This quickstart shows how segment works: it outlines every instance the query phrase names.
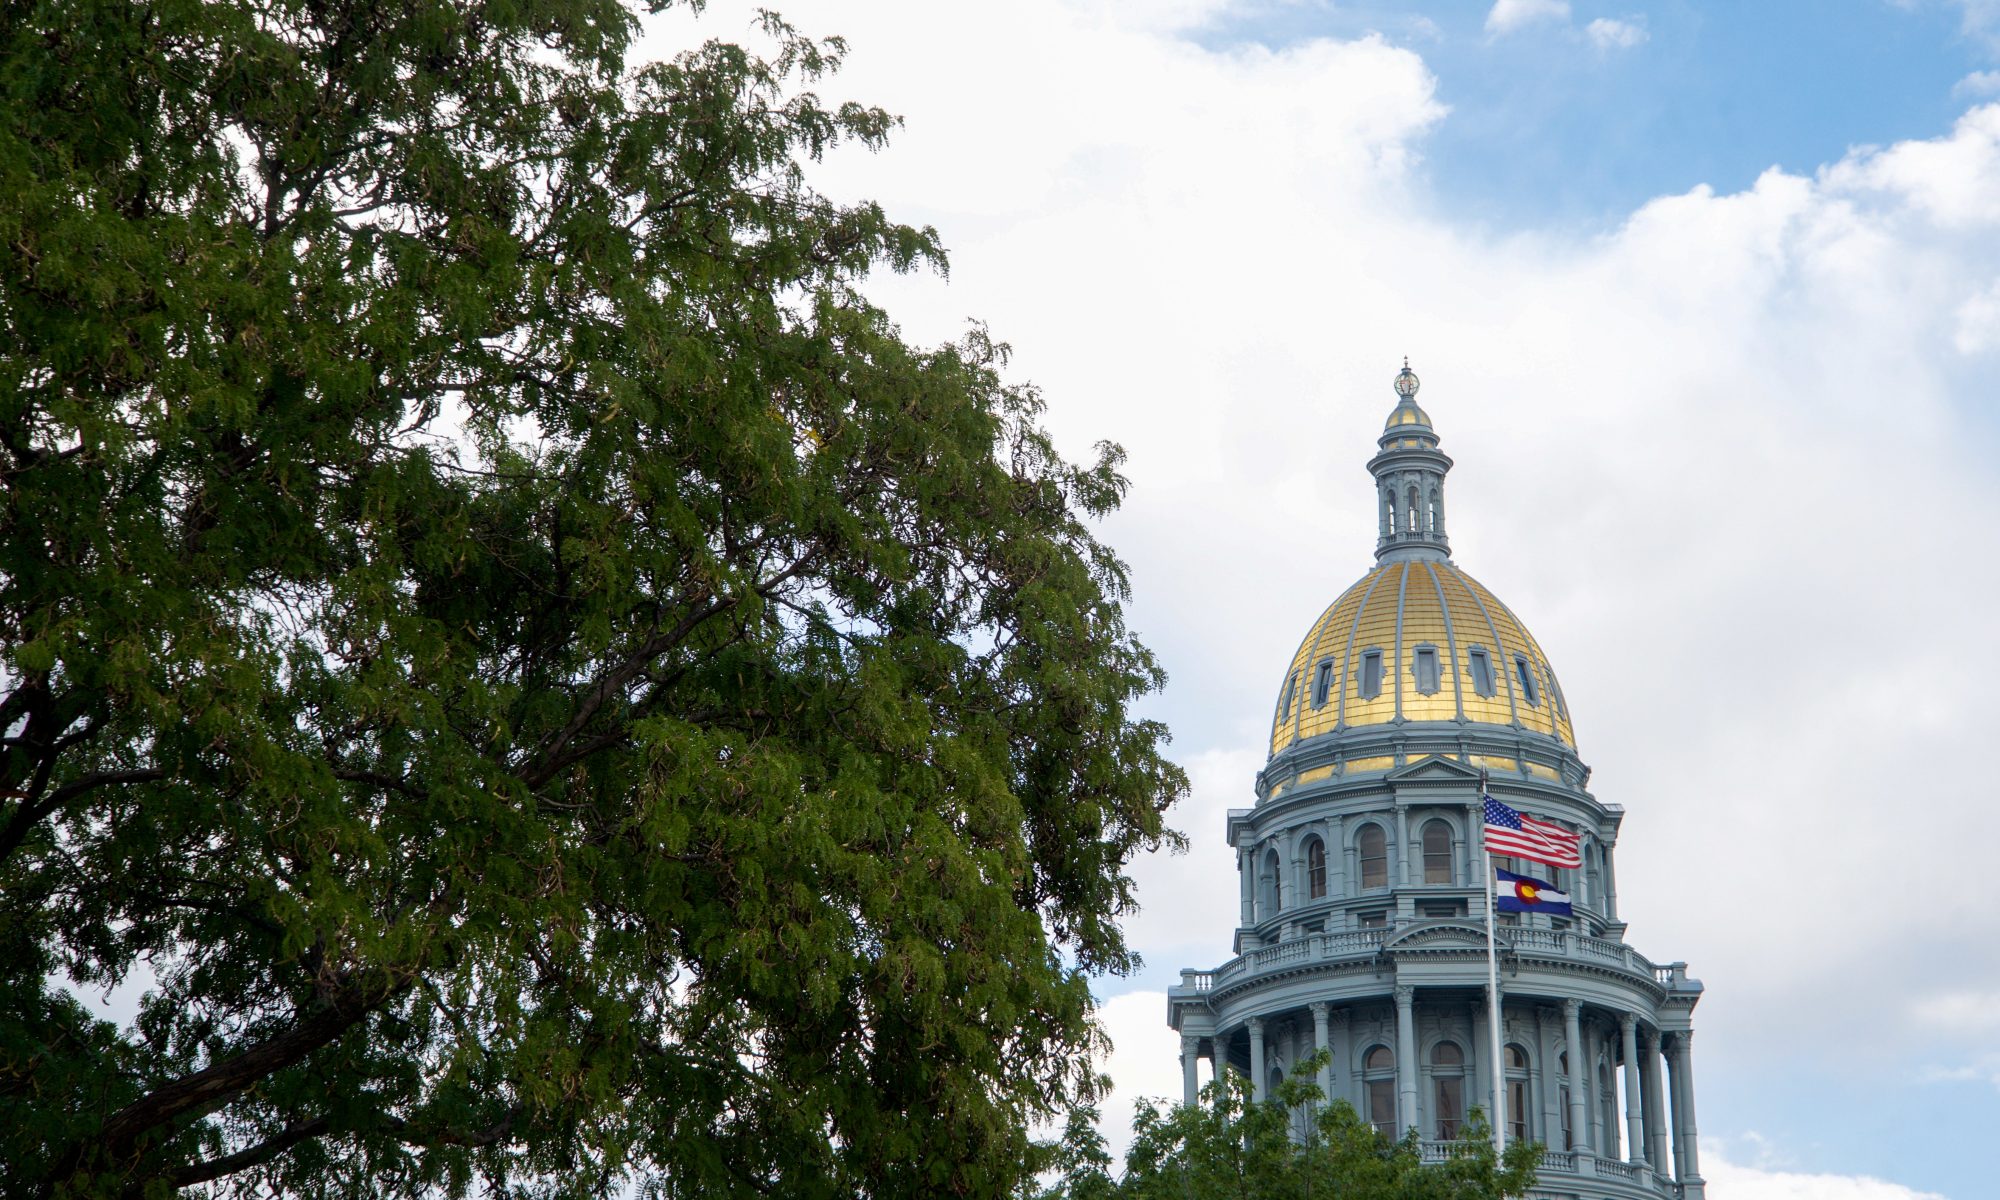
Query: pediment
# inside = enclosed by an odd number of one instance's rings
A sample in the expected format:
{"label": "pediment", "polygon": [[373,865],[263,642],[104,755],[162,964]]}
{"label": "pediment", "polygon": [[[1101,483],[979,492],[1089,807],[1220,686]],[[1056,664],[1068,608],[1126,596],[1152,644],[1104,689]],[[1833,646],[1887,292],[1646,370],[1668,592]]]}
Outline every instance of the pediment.
{"label": "pediment", "polygon": [[1421,924],[1399,931],[1385,941],[1382,948],[1386,951],[1413,949],[1438,950],[1474,949],[1483,952],[1486,945],[1486,934],[1483,925],[1460,920]]}
{"label": "pediment", "polygon": [[1452,759],[1433,754],[1408,763],[1387,773],[1385,779],[1390,785],[1413,784],[1476,785],[1481,777],[1478,770]]}

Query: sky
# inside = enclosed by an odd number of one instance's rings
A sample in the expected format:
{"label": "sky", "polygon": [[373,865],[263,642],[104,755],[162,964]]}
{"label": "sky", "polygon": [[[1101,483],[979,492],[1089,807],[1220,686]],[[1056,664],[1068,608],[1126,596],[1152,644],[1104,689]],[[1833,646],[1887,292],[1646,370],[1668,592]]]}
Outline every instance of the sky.
{"label": "sky", "polygon": [[[1385,5],[1245,0],[1015,0],[1003,5],[801,0],[780,7],[804,31],[848,38],[848,64],[820,93],[881,105],[905,117],[888,150],[835,152],[815,173],[829,195],[880,200],[900,220],[936,226],[951,255],[950,276],[878,277],[869,288],[918,343],[955,338],[976,318],[1013,346],[1012,377],[1043,389],[1049,425],[1074,458],[1103,438],[1125,446],[1131,495],[1101,531],[1132,567],[1131,624],[1172,675],[1146,711],[1169,722],[1195,789],[1174,817],[1193,849],[1136,863],[1142,909],[1127,925],[1147,967],[1098,982],[1116,1086],[1104,1127],[1122,1146],[1133,1097],[1179,1091],[1163,990],[1181,969],[1226,961],[1238,896],[1222,813],[1250,803],[1271,708],[1294,647],[1321,610],[1372,563],[1373,495],[1365,467],[1405,354],[1448,453],[1454,556],[1530,625],[1562,679],[1597,798],[1627,809],[1618,860],[1629,940],[1655,961],[1686,960],[1708,988],[1695,1019],[1704,1172],[1717,1199],[1989,1197],[1993,1129],[2000,1124],[2000,804],[1996,802],[2000,444],[2000,2],[1551,0]],[[701,15],[658,20],[649,48],[751,35],[749,9],[717,0]]]}

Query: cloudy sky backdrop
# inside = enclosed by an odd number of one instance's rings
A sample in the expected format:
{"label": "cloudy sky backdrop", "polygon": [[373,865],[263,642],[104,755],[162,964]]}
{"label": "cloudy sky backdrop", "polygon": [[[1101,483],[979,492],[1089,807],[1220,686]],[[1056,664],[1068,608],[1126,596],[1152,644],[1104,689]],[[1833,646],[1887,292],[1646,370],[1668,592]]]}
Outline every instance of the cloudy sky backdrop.
{"label": "cloudy sky backdrop", "polygon": [[[1106,1128],[1122,1146],[1132,1097],[1179,1091],[1162,990],[1182,968],[1226,960],[1237,895],[1221,814],[1246,804],[1283,667],[1315,615],[1371,563],[1374,515],[1365,463],[1407,354],[1448,453],[1455,557],[1530,624],[1562,677],[1597,797],[1628,808],[1618,874],[1632,941],[1655,960],[1686,959],[1709,989],[1697,1015],[1704,1163],[1717,1199],[1988,1197],[2000,1103],[2000,733],[1995,400],[2000,364],[2000,12],[1994,0],[1736,4],[1538,0],[1379,6],[1269,0],[796,2],[779,6],[801,29],[850,39],[850,65],[821,92],[887,106],[907,120],[888,152],[838,154],[819,175],[835,196],[879,198],[901,220],[936,225],[953,255],[950,278],[882,279],[874,290],[917,341],[955,338],[975,316],[1015,347],[1013,374],[1046,390],[1050,423],[1075,456],[1105,437],[1129,450],[1130,502],[1104,530],[1134,570],[1133,624],[1173,674],[1156,703],[1196,784],[1176,822],[1195,842],[1188,856],[1140,863],[1142,975],[1101,981],[1119,1088]],[[751,33],[748,9],[719,0],[701,17],[659,21],[652,49]]]}

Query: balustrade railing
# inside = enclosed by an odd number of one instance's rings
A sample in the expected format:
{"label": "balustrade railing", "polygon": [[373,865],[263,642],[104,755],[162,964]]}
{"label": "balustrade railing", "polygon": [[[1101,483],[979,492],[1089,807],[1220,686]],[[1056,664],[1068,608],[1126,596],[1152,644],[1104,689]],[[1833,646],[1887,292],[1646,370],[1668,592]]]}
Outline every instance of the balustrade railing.
{"label": "balustrade railing", "polygon": [[[1622,1180],[1657,1189],[1669,1196],[1679,1196],[1682,1190],[1676,1182],[1654,1175],[1648,1166],[1571,1151],[1545,1150],[1539,1168],[1543,1173],[1570,1176],[1592,1176]],[[1461,1140],[1442,1140],[1426,1139],[1419,1143],[1420,1161],[1425,1164],[1440,1164],[1476,1152],[1482,1144]]]}
{"label": "balustrade railing", "polygon": [[[1309,934],[1253,949],[1210,972],[1183,972],[1183,987],[1200,993],[1224,987],[1248,975],[1315,960],[1343,958],[1377,953],[1395,930],[1371,929]],[[1686,983],[1685,963],[1654,965],[1623,942],[1590,936],[1577,931],[1511,927],[1504,932],[1510,949],[1611,963],[1651,978],[1659,986],[1670,989]]]}
{"label": "balustrade railing", "polygon": [[1566,949],[1566,940],[1569,935],[1563,931],[1516,927],[1507,930],[1507,939],[1515,949],[1541,949],[1561,951]]}
{"label": "balustrade railing", "polygon": [[1583,952],[1588,955],[1624,964],[1628,963],[1630,948],[1623,943],[1580,934],[1578,941]]}
{"label": "balustrade railing", "polygon": [[1361,930],[1314,935],[1319,943],[1319,955],[1326,957],[1332,957],[1373,952],[1381,947],[1386,935],[1384,930]]}

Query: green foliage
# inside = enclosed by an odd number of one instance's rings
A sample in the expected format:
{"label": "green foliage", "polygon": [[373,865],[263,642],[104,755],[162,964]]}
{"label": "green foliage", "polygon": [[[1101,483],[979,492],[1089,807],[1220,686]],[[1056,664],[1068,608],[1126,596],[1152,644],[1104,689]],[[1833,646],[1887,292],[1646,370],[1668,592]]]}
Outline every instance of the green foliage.
{"label": "green foliage", "polygon": [[[867,271],[942,265],[935,235],[812,193],[803,168],[838,141],[880,145],[894,121],[878,109],[824,105],[807,89],[842,53],[765,18],[766,56],[714,42],[653,66],[626,63],[638,18],[615,0],[24,0],[0,17],[0,659],[0,1193],[76,1197],[207,1188],[216,1195],[601,1194],[636,1179],[658,1195],[1004,1195],[1031,1160],[1024,1128],[1096,1095],[1087,973],[1131,966],[1115,920],[1131,907],[1130,856],[1173,839],[1161,816],[1186,783],[1129,704],[1163,677],[1123,626],[1124,568],[1087,528],[1122,496],[1116,448],[1073,466],[1051,448],[1033,391],[1002,382],[1004,350],[977,329],[956,346],[916,349],[854,290]],[[147,986],[133,1029],[112,1028],[69,999],[63,983]]]}
{"label": "green foliage", "polygon": [[1112,1191],[1054,1189],[1041,1200],[1071,1200],[1108,1195],[1127,1200],[1489,1200],[1522,1195],[1533,1185],[1542,1147],[1532,1143],[1509,1144],[1502,1162],[1493,1151],[1491,1130],[1477,1108],[1448,1153],[1428,1164],[1414,1130],[1397,1142],[1374,1130],[1344,1099],[1327,1105],[1314,1078],[1325,1058],[1323,1053],[1301,1062],[1267,1102],[1251,1102],[1248,1082],[1233,1072],[1204,1090],[1201,1104],[1168,1108],[1142,1103],[1136,1113],[1134,1138],[1124,1173]]}

